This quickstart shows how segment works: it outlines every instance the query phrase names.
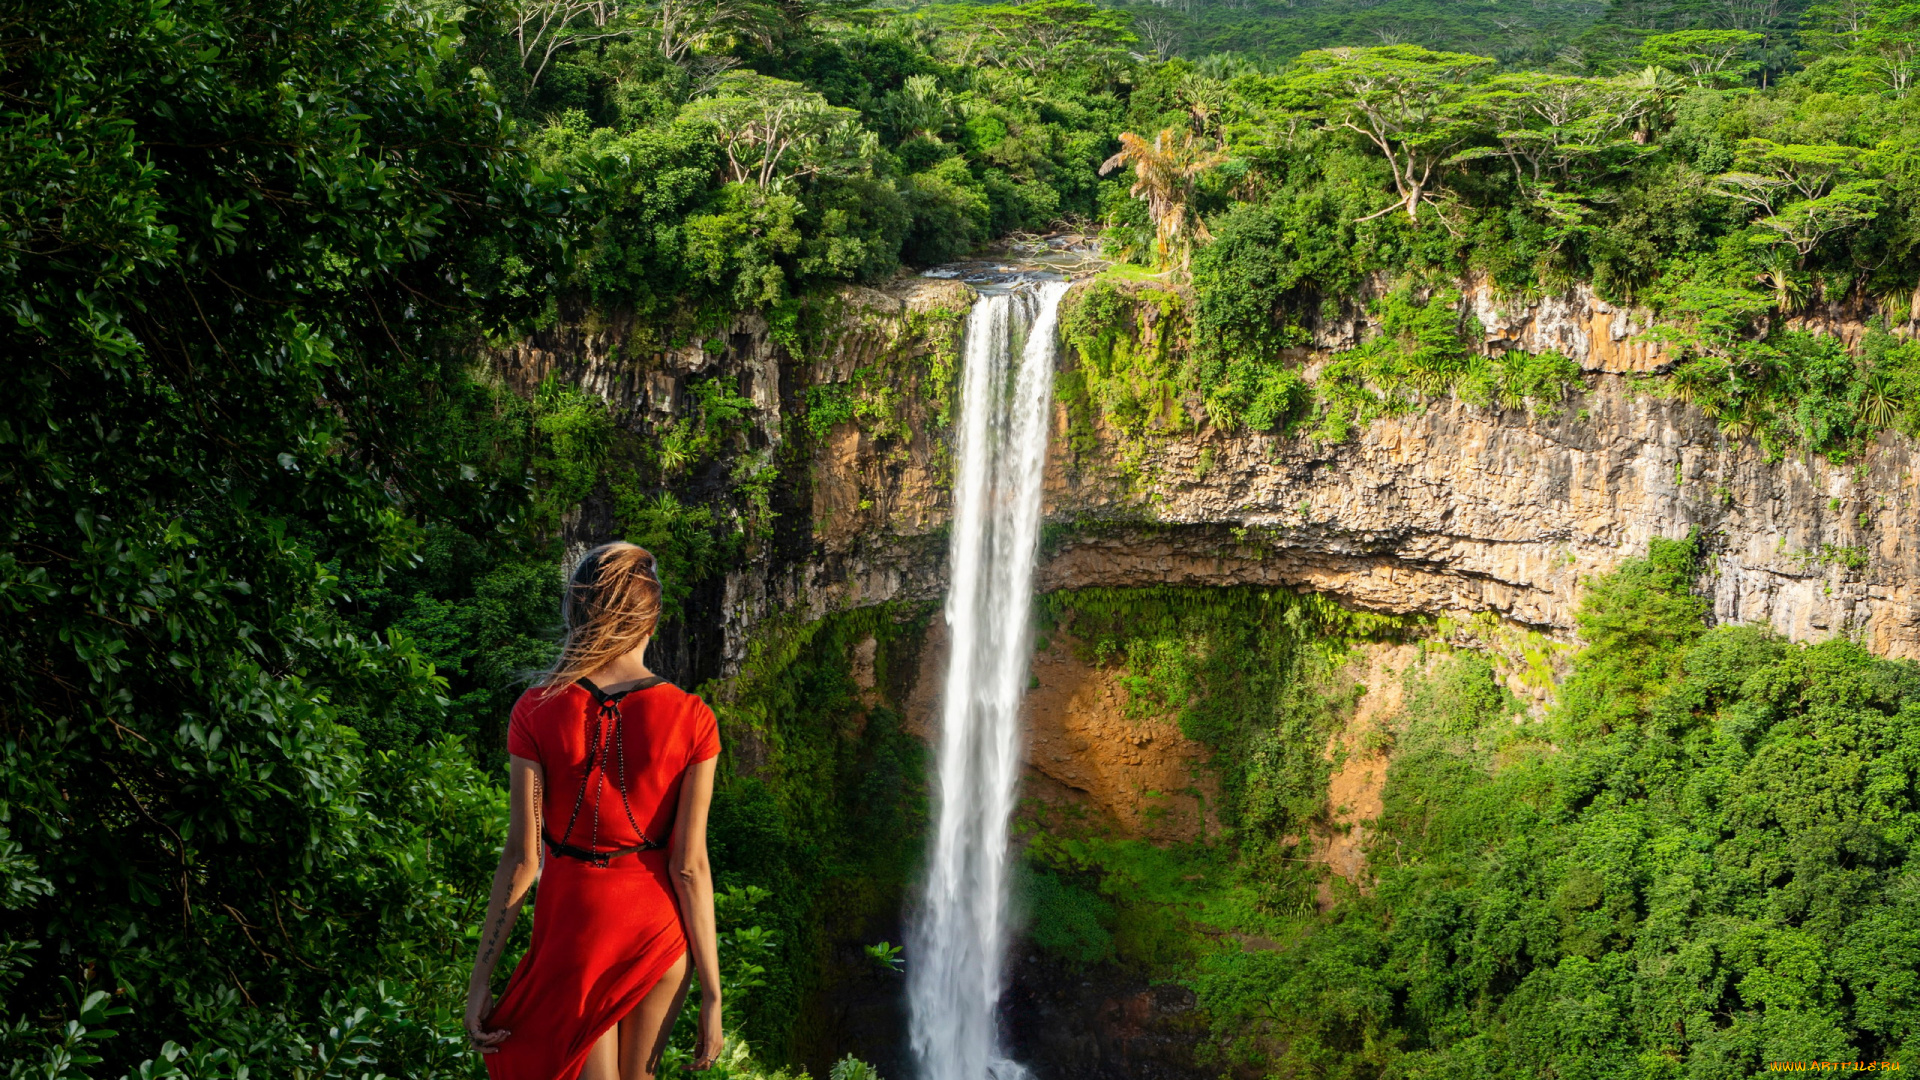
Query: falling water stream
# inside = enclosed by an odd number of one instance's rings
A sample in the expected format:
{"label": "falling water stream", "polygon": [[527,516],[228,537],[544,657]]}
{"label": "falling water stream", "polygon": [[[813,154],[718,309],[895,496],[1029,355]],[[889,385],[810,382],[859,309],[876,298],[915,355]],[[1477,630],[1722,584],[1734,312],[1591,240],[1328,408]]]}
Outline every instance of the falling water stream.
{"label": "falling water stream", "polygon": [[950,653],[937,760],[936,818],[925,895],[912,931],[908,982],[912,1045],[922,1080],[1016,1080],[1028,1072],[1002,1053],[996,1023],[1007,946],[1010,854],[1007,831],[1020,770],[1019,710],[1028,677],[1029,619],[1057,338],[1056,313],[1067,283],[1038,281],[983,295],[970,312],[965,335],[950,553],[951,584],[946,606]]}

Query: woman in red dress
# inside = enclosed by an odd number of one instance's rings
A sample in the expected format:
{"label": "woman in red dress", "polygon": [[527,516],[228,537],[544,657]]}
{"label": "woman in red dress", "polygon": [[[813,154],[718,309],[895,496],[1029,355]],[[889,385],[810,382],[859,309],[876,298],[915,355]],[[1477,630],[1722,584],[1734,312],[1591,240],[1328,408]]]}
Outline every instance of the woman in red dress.
{"label": "woman in red dress", "polygon": [[[652,1080],[695,971],[702,991],[696,1068],[708,1068],[722,1048],[721,999],[706,827],[719,746],[714,715],[702,701],[650,673],[643,656],[659,615],[661,591],[651,554],[631,544],[613,543],[589,551],[572,576],[564,603],[567,639],[554,670],[516,702],[508,731],[512,810],[507,841],[496,873],[469,991],[466,1030],[495,1080]],[[497,1002],[490,995],[490,979],[520,907],[536,880],[540,881],[531,943]]]}

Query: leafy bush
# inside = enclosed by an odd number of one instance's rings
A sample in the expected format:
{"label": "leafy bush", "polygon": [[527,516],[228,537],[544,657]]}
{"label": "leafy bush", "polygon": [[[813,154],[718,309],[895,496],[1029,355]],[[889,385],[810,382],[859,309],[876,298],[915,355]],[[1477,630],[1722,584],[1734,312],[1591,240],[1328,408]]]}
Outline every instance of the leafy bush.
{"label": "leafy bush", "polygon": [[913,220],[903,244],[902,257],[912,264],[927,265],[948,261],[966,254],[990,236],[991,207],[983,185],[970,173],[962,157],[949,156],[931,168],[909,176],[903,193]]}
{"label": "leafy bush", "polygon": [[800,1010],[820,985],[821,967],[815,960],[826,941],[860,940],[895,919],[921,848],[925,817],[925,745],[903,730],[900,714],[866,696],[853,679],[853,653],[863,640],[873,637],[876,685],[887,688],[889,666],[911,656],[920,628],[886,607],[839,614],[814,622],[782,617],[756,636],[731,700],[717,706],[727,743],[763,747],[763,764],[752,774],[723,775],[715,797],[710,833],[717,883],[723,888],[759,888],[770,894],[754,918],[774,935],[775,946],[742,1025],[742,1034],[774,1060],[791,1060]]}
{"label": "leafy bush", "polygon": [[1478,405],[1495,405],[1508,409],[1528,409],[1541,416],[1558,416],[1561,402],[1583,384],[1583,373],[1579,364],[1558,351],[1549,351],[1537,354],[1514,350],[1497,353],[1491,358],[1473,360],[1455,389],[1462,399]]}
{"label": "leafy bush", "polygon": [[1111,926],[1114,919],[1112,907],[1098,895],[1049,871],[1032,869],[1024,877],[1024,904],[1028,921],[1026,937],[1036,946],[1076,968],[1112,959],[1114,953]]}
{"label": "leafy bush", "polygon": [[1224,953],[1204,960],[1194,984],[1235,1055],[1280,1071],[1314,1068],[1336,1077],[1466,1069],[1497,1075],[1746,1075],[1774,1061],[1903,1059],[1920,1031],[1911,991],[1916,943],[1906,931],[1915,898],[1911,853],[1920,726],[1920,672],[1907,663],[1876,660],[1846,640],[1794,646],[1759,628],[1701,626],[1692,545],[1671,542],[1592,585],[1582,608],[1583,653],[1553,726],[1512,722],[1506,696],[1474,657],[1447,659],[1416,676],[1370,856],[1376,890],[1346,902],[1294,948],[1262,955]]}
{"label": "leafy bush", "polygon": [[1292,419],[1308,402],[1305,380],[1281,357],[1284,348],[1310,343],[1312,337],[1300,327],[1297,308],[1303,295],[1302,264],[1293,254],[1282,220],[1268,207],[1240,206],[1227,213],[1217,228],[1215,241],[1196,254],[1193,281],[1198,298],[1193,315],[1197,383],[1204,389],[1206,414],[1215,425],[1231,430],[1243,423],[1255,430],[1267,430]]}

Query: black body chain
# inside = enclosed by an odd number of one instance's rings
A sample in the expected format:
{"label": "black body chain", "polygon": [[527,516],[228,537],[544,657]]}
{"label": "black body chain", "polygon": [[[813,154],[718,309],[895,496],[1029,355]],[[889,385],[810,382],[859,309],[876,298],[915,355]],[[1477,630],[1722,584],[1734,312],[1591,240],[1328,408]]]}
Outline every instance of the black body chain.
{"label": "black body chain", "polygon": [[[624,759],[624,718],[619,706],[622,699],[629,693],[656,685],[665,680],[655,676],[616,694],[606,694],[584,677],[579,682],[595,699],[587,714],[589,742],[585,767],[566,829],[559,840],[542,830],[547,845],[554,855],[569,857],[600,867],[606,867],[612,858],[626,854],[663,848],[664,843],[650,839],[634,818],[628,797]],[[607,773],[607,752],[609,748],[616,759],[615,785],[626,818],[640,840],[640,844],[602,851],[597,846],[597,830]],[[583,849],[569,844],[590,781],[595,781],[595,811],[590,830],[589,846]]]}

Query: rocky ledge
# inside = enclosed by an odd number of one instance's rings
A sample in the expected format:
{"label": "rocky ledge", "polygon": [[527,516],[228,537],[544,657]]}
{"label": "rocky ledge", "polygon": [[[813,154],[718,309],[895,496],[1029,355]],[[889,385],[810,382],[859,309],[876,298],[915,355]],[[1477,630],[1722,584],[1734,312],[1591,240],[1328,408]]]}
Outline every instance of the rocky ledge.
{"label": "rocky ledge", "polygon": [[[1039,587],[1266,584],[1322,591],[1361,609],[1454,616],[1485,612],[1556,637],[1571,638],[1581,580],[1645,551],[1649,537],[1700,533],[1714,559],[1700,584],[1718,621],[1765,623],[1798,640],[1847,632],[1883,656],[1920,656],[1919,569],[1913,440],[1887,433],[1853,464],[1799,456],[1770,461],[1753,440],[1725,436],[1698,408],[1636,389],[1635,375],[1665,362],[1644,340],[1646,314],[1611,309],[1584,290],[1504,309],[1479,288],[1468,289],[1491,348],[1559,348],[1585,367],[1584,387],[1551,416],[1439,399],[1408,415],[1378,420],[1346,443],[1208,428],[1152,438],[1123,474],[1120,434],[1098,429],[1099,451],[1076,459],[1058,433],[1050,457],[1045,510],[1050,529]],[[636,332],[616,317],[554,330],[497,358],[510,383],[529,387],[552,372],[604,393],[630,424],[682,409],[687,378],[732,373],[755,404],[758,445],[778,445],[811,386],[891,387],[886,424],[853,419],[825,431],[795,474],[784,526],[796,542],[730,574],[723,595],[721,674],[737,670],[756,624],[773,613],[813,615],[889,601],[934,602],[944,591],[949,459],[941,411],[972,291],[956,281],[905,278],[882,289],[844,289],[813,357],[793,358],[751,314],[702,346],[643,351],[622,347]],[[1360,331],[1340,323],[1321,328],[1321,357]],[[585,543],[597,527],[590,515],[575,525]]]}
{"label": "rocky ledge", "polygon": [[[1051,531],[1038,582],[1042,591],[1092,586],[1267,584],[1321,591],[1365,609],[1459,617],[1484,612],[1556,637],[1571,638],[1581,581],[1645,550],[1651,536],[1680,538],[1697,529],[1713,559],[1700,584],[1718,621],[1763,623],[1802,641],[1845,632],[1887,656],[1920,656],[1920,548],[1916,548],[1915,443],[1886,433],[1856,462],[1840,465],[1809,456],[1770,460],[1754,440],[1727,436],[1698,408],[1640,390],[1628,369],[1658,365],[1658,354],[1634,340],[1646,317],[1607,309],[1582,289],[1565,298],[1535,305],[1528,315],[1484,318],[1491,348],[1515,340],[1561,347],[1588,368],[1583,387],[1551,416],[1440,399],[1409,415],[1378,420],[1347,442],[1332,445],[1274,433],[1226,433],[1209,427],[1153,439],[1125,474],[1108,464],[1121,459],[1121,435],[1101,427],[1098,452],[1075,457],[1057,433],[1050,457],[1045,509]],[[889,449],[849,423],[815,457],[817,562],[844,568],[813,580],[814,594],[829,605],[940,595],[946,504],[932,438]],[[1064,405],[1057,411],[1055,433],[1067,429]]]}

